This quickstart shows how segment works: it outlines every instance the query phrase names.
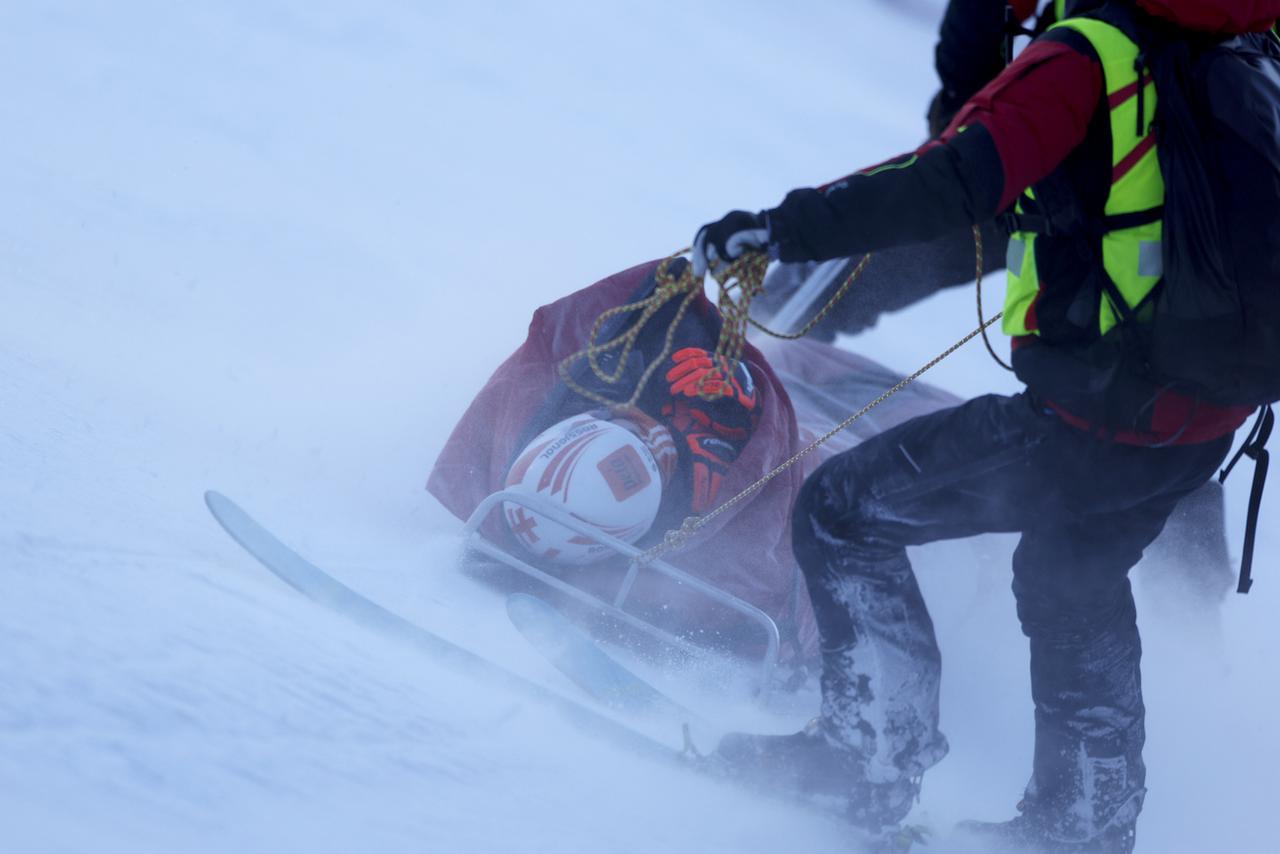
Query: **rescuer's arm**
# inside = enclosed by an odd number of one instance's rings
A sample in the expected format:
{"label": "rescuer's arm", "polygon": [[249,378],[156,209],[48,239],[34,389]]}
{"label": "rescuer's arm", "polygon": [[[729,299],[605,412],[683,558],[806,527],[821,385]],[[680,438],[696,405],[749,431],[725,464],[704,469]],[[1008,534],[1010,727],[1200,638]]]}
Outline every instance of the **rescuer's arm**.
{"label": "rescuer's arm", "polygon": [[[932,240],[954,229],[986,221],[1009,206],[1027,188],[1053,171],[1083,140],[1102,93],[1103,74],[1095,53],[1084,38],[1069,30],[1054,30],[1028,47],[1019,58],[963,107],[941,137],[916,151],[818,188],[793,190],[778,207],[763,212],[771,254],[785,261],[823,260],[854,255],[902,244]],[[714,241],[719,222],[703,228]]]}

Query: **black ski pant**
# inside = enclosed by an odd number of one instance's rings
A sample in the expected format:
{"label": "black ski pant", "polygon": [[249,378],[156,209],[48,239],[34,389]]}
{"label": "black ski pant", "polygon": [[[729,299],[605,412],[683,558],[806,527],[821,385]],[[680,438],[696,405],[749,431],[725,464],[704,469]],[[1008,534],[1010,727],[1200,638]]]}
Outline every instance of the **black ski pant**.
{"label": "black ski pant", "polygon": [[1230,436],[1198,445],[1149,449],[1110,443],[1067,425],[1025,393],[1014,397],[988,396],[907,422],[827,461],[805,482],[793,514],[794,549],[808,584],[823,642],[823,722],[828,732],[865,756],[873,783],[917,776],[944,756],[947,745],[938,728],[940,660],[932,623],[907,556],[905,547],[990,532],[1021,532],[1013,560],[1013,589],[1023,631],[1030,640],[1036,735],[1033,771],[1026,802],[1050,837],[1066,841],[1091,839],[1111,824],[1136,818],[1145,791],[1144,714],[1139,669],[1140,643],[1128,572],[1159,533],[1177,502],[1209,479],[1230,448]]}

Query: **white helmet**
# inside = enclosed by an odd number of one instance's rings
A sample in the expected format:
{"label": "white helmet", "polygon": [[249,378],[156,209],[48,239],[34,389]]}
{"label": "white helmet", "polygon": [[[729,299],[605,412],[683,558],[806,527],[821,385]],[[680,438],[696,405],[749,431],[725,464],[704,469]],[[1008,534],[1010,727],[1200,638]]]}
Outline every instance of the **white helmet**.
{"label": "white helmet", "polygon": [[[585,414],[560,421],[537,436],[519,456],[506,477],[507,488],[534,495],[562,509],[589,526],[631,544],[647,532],[657,516],[662,494],[660,469],[648,447],[628,429],[616,423]],[[584,565],[607,555],[610,549],[594,540],[551,521],[525,507],[505,501],[503,512],[512,533],[531,553],[563,564]]]}

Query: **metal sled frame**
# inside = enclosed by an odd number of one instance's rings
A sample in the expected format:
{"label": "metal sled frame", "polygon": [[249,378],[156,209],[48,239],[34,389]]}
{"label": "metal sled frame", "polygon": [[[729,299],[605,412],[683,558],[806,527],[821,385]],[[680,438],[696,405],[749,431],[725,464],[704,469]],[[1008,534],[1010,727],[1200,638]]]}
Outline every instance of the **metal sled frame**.
{"label": "metal sled frame", "polygon": [[488,556],[622,622],[663,642],[691,652],[706,652],[702,648],[629,612],[625,608],[639,574],[643,571],[655,572],[688,587],[728,609],[736,612],[758,627],[766,639],[766,650],[760,665],[758,694],[761,699],[769,692],[779,656],[780,634],[775,621],[762,610],[659,559],[643,565],[632,561],[612,602],[564,581],[500,547],[483,536],[479,528],[493,511],[506,502],[523,507],[595,541],[630,560],[643,554],[641,549],[589,526],[544,499],[510,490],[495,492],[484,500],[469,517],[464,530],[467,548]]}

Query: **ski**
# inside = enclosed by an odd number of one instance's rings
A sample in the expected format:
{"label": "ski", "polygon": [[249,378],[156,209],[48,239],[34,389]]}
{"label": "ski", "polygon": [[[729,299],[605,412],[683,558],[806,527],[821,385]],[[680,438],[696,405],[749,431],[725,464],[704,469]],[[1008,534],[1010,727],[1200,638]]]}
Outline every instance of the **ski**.
{"label": "ski", "polygon": [[[207,491],[204,500],[210,512],[226,533],[273,575],[309,599],[366,628],[419,649],[458,672],[487,681],[554,708],[577,727],[640,754],[731,783],[743,784],[717,772],[691,745],[687,725],[682,728],[684,746],[678,749],[647,735],[606,714],[518,674],[397,615],[335,579],[282,542],[232,500],[215,491]],[[655,699],[650,690],[668,703],[675,704],[632,674],[631,681],[620,675],[626,668],[608,658],[611,663],[587,678],[592,668],[575,668],[575,672],[600,691],[606,680],[621,679],[624,697]],[[873,838],[856,828],[849,828],[868,852],[906,852],[919,837],[903,832]],[[526,602],[516,608],[525,616],[542,612],[535,620],[548,617],[544,609]],[[783,798],[831,817],[830,811],[796,798]],[[587,655],[584,647],[576,647],[571,655]],[[603,660],[591,654],[592,666],[599,666]]]}
{"label": "ski", "polygon": [[392,612],[338,581],[287,546],[229,498],[215,491],[207,491],[204,496],[208,509],[225,532],[272,574],[306,597],[371,630],[414,646],[461,673],[492,682],[555,708],[583,729],[608,738],[643,754],[667,760],[680,760],[682,750],[667,745],[536,682],[519,675]]}

